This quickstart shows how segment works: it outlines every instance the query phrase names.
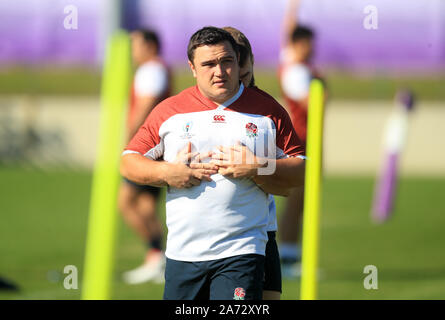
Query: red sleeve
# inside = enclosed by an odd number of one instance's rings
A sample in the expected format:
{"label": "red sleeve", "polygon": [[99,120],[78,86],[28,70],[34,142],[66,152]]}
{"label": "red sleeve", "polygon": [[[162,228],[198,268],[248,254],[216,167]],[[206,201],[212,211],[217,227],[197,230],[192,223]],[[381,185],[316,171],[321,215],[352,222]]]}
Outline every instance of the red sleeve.
{"label": "red sleeve", "polygon": [[199,111],[202,110],[202,105],[191,102],[194,101],[193,91],[199,90],[194,86],[184,90],[176,96],[169,97],[158,104],[150,113],[144,123],[140,128],[124,150],[124,154],[127,153],[137,152],[154,160],[163,158],[164,152],[164,143],[163,139],[164,135],[160,131],[163,124],[171,117],[179,113]]}
{"label": "red sleeve", "polygon": [[[243,111],[247,112],[261,114],[270,118],[274,122],[276,129],[276,144],[277,150],[276,157],[279,159],[287,156],[292,157],[305,155],[305,149],[304,145],[293,127],[291,119],[287,111],[270,95],[257,87],[252,88],[247,88],[246,93],[244,106],[251,109]],[[252,101],[256,103],[247,103]]]}
{"label": "red sleeve", "polygon": [[278,118],[276,119],[277,131],[276,143],[278,148],[284,153],[280,155],[280,151],[277,152],[277,158],[282,158],[286,155],[291,157],[300,156],[298,155],[305,156],[305,149],[293,126],[290,118],[287,112],[283,107],[279,106],[280,110]]}
{"label": "red sleeve", "polygon": [[163,106],[159,105],[153,109],[153,110],[148,116],[145,121],[143,125],[139,128],[137,132],[125,148],[123,153],[132,152],[137,152],[141,154],[149,157],[155,160],[162,157],[163,153],[163,148],[161,139],[159,135],[159,130],[162,123],[162,119],[159,110]]}

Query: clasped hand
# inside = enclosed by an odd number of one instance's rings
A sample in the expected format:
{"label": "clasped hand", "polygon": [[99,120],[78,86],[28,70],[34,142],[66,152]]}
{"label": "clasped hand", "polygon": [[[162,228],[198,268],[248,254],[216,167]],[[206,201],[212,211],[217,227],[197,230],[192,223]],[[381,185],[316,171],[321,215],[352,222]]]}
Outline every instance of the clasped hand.
{"label": "clasped hand", "polygon": [[[202,180],[211,181],[210,176],[217,173],[227,177],[238,178],[253,178],[257,173],[257,169],[266,163],[254,155],[247,147],[240,144],[239,142],[233,146],[229,147],[219,146],[218,148],[219,152],[207,152],[202,154],[197,152],[191,153],[191,143],[189,142],[183,150],[179,151],[174,162],[169,169],[167,183],[176,188],[187,188],[199,185]],[[210,162],[203,163],[203,159],[211,159]]]}
{"label": "clasped hand", "polygon": [[255,156],[249,149],[249,148],[243,145],[239,141],[234,145],[229,147],[219,146],[218,149],[221,153],[212,153],[212,160],[209,162],[218,166],[218,173],[224,176],[234,178],[252,178],[257,175],[257,169],[263,166],[266,162],[265,160]]}

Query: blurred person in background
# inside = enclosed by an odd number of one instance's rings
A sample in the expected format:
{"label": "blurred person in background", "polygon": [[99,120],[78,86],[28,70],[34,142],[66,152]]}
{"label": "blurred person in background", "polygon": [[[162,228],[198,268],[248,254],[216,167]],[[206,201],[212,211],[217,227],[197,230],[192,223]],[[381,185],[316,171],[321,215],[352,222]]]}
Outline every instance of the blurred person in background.
{"label": "blurred person in background", "polygon": [[[276,240],[277,222],[275,201],[273,195],[269,194],[269,218],[267,230],[268,240],[266,245],[265,260],[263,288],[263,300],[279,300],[282,290],[282,284],[280,264],[280,259]],[[239,46],[240,56],[239,62],[240,68],[240,79],[245,87],[257,88],[255,85],[254,72],[253,68],[254,64],[254,57],[250,43],[247,37],[242,32],[235,28],[231,27],[224,27],[223,29],[229,32]],[[258,91],[262,92],[259,88]]]}
{"label": "blurred person in background", "polygon": [[[293,125],[304,146],[306,146],[307,115],[310,81],[319,76],[311,64],[313,53],[313,45],[315,34],[311,28],[298,24],[297,18],[300,4],[300,0],[289,0],[283,22],[283,36],[280,54],[280,64],[278,73],[281,90],[284,100],[284,105],[291,117]],[[280,254],[282,261],[282,271],[284,277],[293,278],[300,276],[301,246],[301,241],[304,195],[304,187],[293,188],[287,200],[286,207],[280,219]]]}
{"label": "blurred person in background", "polygon": [[[126,283],[135,284],[150,281],[162,282],[165,268],[165,258],[162,248],[162,228],[156,212],[157,202],[160,192],[160,188],[146,185],[139,185],[129,180],[124,178],[120,187],[118,200],[119,208],[127,224],[140,236],[147,248],[144,262],[140,267],[124,273],[123,278]],[[133,62],[137,68],[131,88],[130,102],[127,123],[127,129],[126,144],[130,141],[153,108],[160,102],[170,95],[170,72],[160,56],[161,43],[158,36],[154,31],[139,29],[131,33],[131,45]]]}

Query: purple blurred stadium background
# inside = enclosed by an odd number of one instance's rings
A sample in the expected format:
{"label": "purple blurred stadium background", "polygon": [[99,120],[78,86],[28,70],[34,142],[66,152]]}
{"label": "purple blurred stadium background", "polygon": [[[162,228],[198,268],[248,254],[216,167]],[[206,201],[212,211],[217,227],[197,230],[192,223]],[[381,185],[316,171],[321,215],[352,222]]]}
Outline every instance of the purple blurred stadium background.
{"label": "purple blurred stadium background", "polygon": [[[364,71],[427,72],[445,69],[445,0],[418,1],[414,0],[345,0],[341,1],[323,0],[303,1],[300,17],[301,22],[314,28],[318,34],[316,62],[324,66]],[[104,42],[109,31],[111,0],[88,0],[29,0],[25,1],[1,0],[0,5],[0,67],[13,64],[97,65],[101,62]],[[169,63],[185,64],[187,42],[191,34],[204,25],[234,26],[242,30],[251,40],[258,65],[275,66],[278,60],[280,28],[286,1],[254,0],[234,0],[214,1],[192,0],[122,0],[123,26],[130,29],[140,26],[151,27],[159,32],[164,43],[164,55]],[[78,7],[78,30],[65,30],[63,23],[65,17],[64,8],[67,4]],[[366,15],[363,11],[367,5],[374,5],[378,10],[378,30],[367,30],[362,26]]]}

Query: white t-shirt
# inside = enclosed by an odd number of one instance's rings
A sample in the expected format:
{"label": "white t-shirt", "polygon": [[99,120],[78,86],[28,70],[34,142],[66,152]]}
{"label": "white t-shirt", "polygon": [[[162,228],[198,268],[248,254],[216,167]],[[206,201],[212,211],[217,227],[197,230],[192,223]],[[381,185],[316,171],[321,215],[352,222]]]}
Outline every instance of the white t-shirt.
{"label": "white t-shirt", "polygon": [[285,95],[293,100],[297,101],[303,99],[309,95],[310,83],[312,79],[312,73],[308,66],[304,64],[291,62],[293,61],[292,54],[292,50],[287,47],[280,49],[280,62],[283,67],[280,78],[281,86],[283,91]]}
{"label": "white t-shirt", "polygon": [[[218,152],[218,146],[230,146],[239,141],[257,155],[265,140],[262,134],[267,133],[272,142],[268,147],[267,155],[278,159],[304,154],[304,149],[293,128],[288,114],[275,100],[258,89],[244,89],[241,84],[239,92],[225,104],[217,105],[202,95],[196,85],[175,96],[168,98],[155,107],[129,144],[123,153],[138,153],[154,160],[162,159],[168,162],[174,162],[178,152],[191,142],[193,152],[205,153],[209,151]],[[206,261],[244,254],[265,254],[265,250],[270,213],[270,195],[265,193],[249,178],[237,179],[216,174],[211,176],[212,181],[202,181],[199,186],[181,189],[168,187],[166,199],[166,222],[168,230],[166,256],[171,259],[182,261]]]}
{"label": "white t-shirt", "polygon": [[306,65],[302,64],[291,64],[285,65],[281,77],[281,81],[282,87],[284,94],[293,100],[299,100],[303,99],[309,95],[310,83],[312,79],[311,71]]}
{"label": "white t-shirt", "polygon": [[154,60],[145,63],[138,68],[135,75],[134,80],[134,88],[136,96],[140,97],[149,96],[158,97],[165,93],[168,87],[168,71],[164,65],[158,61]]}

